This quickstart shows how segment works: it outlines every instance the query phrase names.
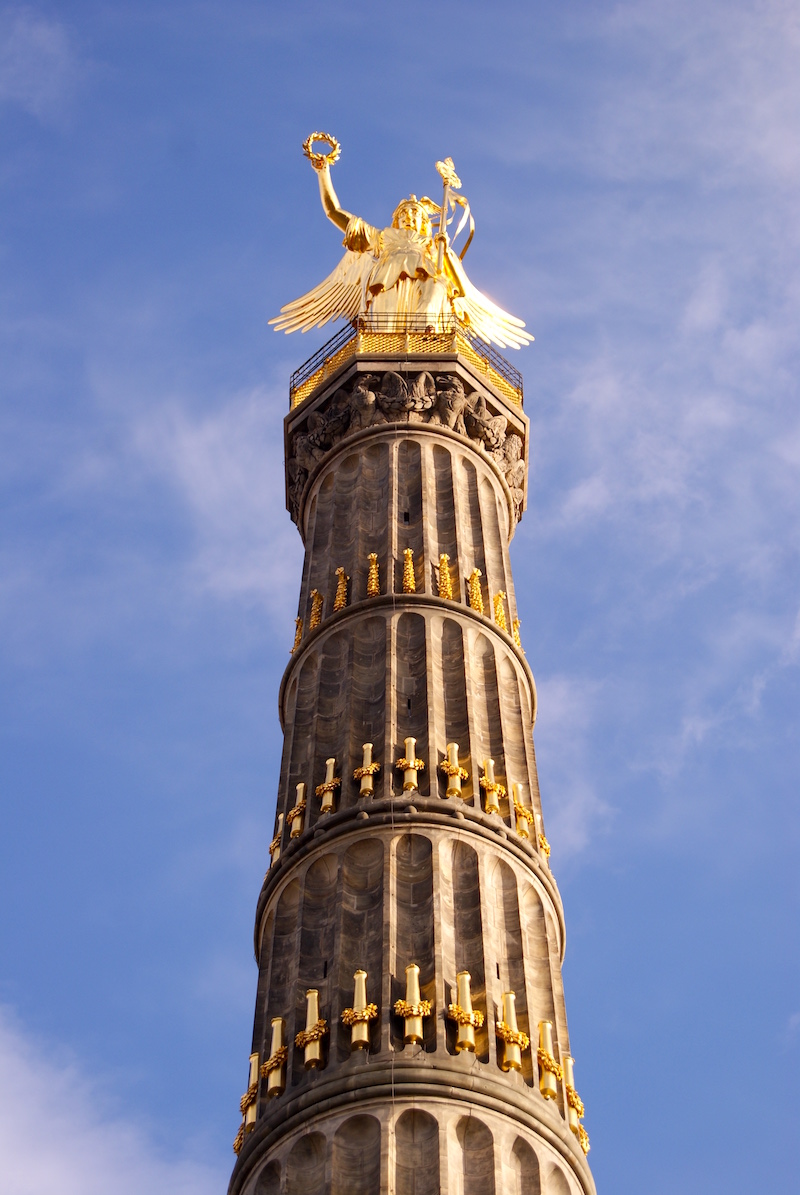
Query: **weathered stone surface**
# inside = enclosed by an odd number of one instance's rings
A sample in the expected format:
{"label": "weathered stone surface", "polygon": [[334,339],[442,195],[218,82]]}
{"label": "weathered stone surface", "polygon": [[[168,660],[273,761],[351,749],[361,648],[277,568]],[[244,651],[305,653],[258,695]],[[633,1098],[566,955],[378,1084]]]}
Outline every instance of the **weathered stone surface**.
{"label": "weathered stone surface", "polygon": [[[298,610],[304,629],[281,684],[280,711],[285,734],[277,806],[285,821],[300,782],[308,793],[303,833],[291,840],[286,823],[259,899],[255,931],[259,976],[253,1050],[268,1057],[271,1018],[284,1017],[289,1051],[286,1092],[270,1101],[261,1082],[255,1127],[247,1136],[231,1180],[230,1195],[489,1195],[593,1195],[594,1185],[583,1154],[567,1123],[563,1090],[549,1102],[539,1092],[536,1050],[538,1021],[551,1020],[556,1057],[570,1052],[561,973],[565,936],[560,898],[538,832],[543,826],[532,731],[536,708],[535,682],[521,647],[495,619],[494,596],[501,592],[506,626],[513,629],[517,613],[508,546],[525,497],[527,420],[457,366],[408,368],[376,359],[356,367],[287,418],[287,484],[290,508],[307,546]],[[456,1000],[456,974],[469,970],[473,1008],[483,1015],[473,1053],[456,1053],[456,1028],[446,1011]],[[304,1026],[307,988],[319,990],[320,1014],[328,1023],[321,1068],[307,1071],[293,1037]],[[532,1039],[519,1072],[503,1070],[503,1046],[495,1032],[504,992],[514,990],[519,1029]],[[405,998],[405,967],[419,966],[420,996],[431,1004],[420,1044],[408,1044],[394,1002]],[[356,969],[367,971],[367,999],[376,1006],[367,1049],[354,1051],[341,1013],[352,1005]],[[448,780],[440,766],[454,741],[465,773],[461,797],[447,797]],[[403,792],[404,769],[396,766],[411,736],[421,762],[416,790]],[[335,810],[323,815],[314,789],[324,781],[328,758],[336,760]],[[485,758],[493,759],[500,812],[487,814],[480,782]],[[362,797],[357,776],[366,741],[379,768],[371,797]],[[510,793],[515,782],[537,822],[521,838]],[[469,606],[467,578],[478,568],[484,614]],[[339,567],[349,579],[347,607],[333,612]],[[379,596],[368,596],[368,558],[374,552],[379,564]],[[324,596],[321,625],[308,631],[313,589]],[[442,554],[448,555],[452,598],[439,596]],[[404,592],[404,553],[411,548],[415,593]]]}

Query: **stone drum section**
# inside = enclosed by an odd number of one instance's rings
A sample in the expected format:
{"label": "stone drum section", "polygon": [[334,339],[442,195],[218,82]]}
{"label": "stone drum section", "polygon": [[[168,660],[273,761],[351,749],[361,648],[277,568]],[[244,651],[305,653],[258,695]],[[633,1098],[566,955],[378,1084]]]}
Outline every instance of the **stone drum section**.
{"label": "stone drum section", "polygon": [[287,507],[306,545],[295,632],[278,699],[284,736],[274,836],[256,914],[255,947],[259,971],[253,1040],[229,1193],[243,1195],[593,1195],[583,1105],[575,1087],[561,973],[565,939],[563,912],[543,820],[532,734],[537,702],[534,678],[523,650],[508,546],[525,508],[529,425],[520,403],[459,352],[438,352],[403,353],[354,352],[340,369],[321,374],[286,419]]}

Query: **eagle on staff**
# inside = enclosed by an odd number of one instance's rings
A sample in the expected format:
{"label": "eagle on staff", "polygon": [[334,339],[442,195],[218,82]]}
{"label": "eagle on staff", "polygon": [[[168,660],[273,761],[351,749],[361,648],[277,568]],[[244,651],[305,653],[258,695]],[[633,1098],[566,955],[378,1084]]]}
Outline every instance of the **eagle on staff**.
{"label": "eagle on staff", "polygon": [[[498,307],[469,281],[462,263],[474,233],[474,222],[451,158],[435,164],[445,187],[441,206],[426,196],[419,199],[412,195],[400,202],[393,214],[391,227],[379,229],[342,208],[332,184],[330,168],[341,154],[338,141],[326,133],[313,133],[302,146],[317,173],[323,210],[328,217],[344,234],[345,254],[330,275],[309,292],[282,307],[281,314],[270,321],[279,332],[305,331],[341,317],[373,330],[423,330],[433,332],[452,332],[454,321],[484,341],[505,348],[519,348],[533,340],[522,321]],[[470,233],[460,253],[456,253],[447,230],[459,208],[462,216],[451,240],[455,241],[468,223]],[[314,148],[321,143],[328,147],[324,153]]]}

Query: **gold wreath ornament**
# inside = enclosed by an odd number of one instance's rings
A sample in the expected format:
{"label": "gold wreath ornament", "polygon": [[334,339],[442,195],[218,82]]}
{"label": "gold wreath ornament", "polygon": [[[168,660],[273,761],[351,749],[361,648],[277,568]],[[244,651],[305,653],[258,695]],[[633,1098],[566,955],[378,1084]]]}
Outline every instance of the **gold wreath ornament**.
{"label": "gold wreath ornament", "polygon": [[537,1051],[537,1060],[540,1067],[543,1071],[548,1072],[554,1076],[557,1081],[561,1082],[563,1077],[562,1069],[553,1056],[547,1051],[540,1047]]}
{"label": "gold wreath ornament", "polygon": [[363,779],[365,777],[375,775],[380,769],[382,765],[378,762],[373,762],[366,766],[357,768],[353,772],[353,778],[357,780]]}
{"label": "gold wreath ornament", "polygon": [[580,1098],[574,1086],[566,1085],[565,1090],[568,1105],[574,1110],[579,1119],[584,1117],[585,1113],[585,1108],[583,1102]]}
{"label": "gold wreath ornament", "polygon": [[513,1029],[505,1021],[498,1021],[495,1026],[496,1030],[496,1035],[502,1039],[505,1043],[518,1046],[523,1050],[528,1050],[530,1043],[530,1037],[522,1031]]}
{"label": "gold wreath ornament", "polygon": [[425,770],[425,762],[418,758],[409,759],[404,757],[396,760],[395,768],[402,770],[415,770],[420,771]]}
{"label": "gold wreath ornament", "polygon": [[249,1107],[253,1105],[256,1101],[258,1093],[258,1081],[253,1082],[255,1083],[250,1084],[246,1093],[241,1097],[240,1106],[241,1113],[244,1115]]}
{"label": "gold wreath ornament", "polygon": [[341,784],[341,778],[333,778],[332,780],[322,783],[316,787],[315,791],[316,795],[320,797],[329,792],[334,792]]}
{"label": "gold wreath ornament", "polygon": [[320,1041],[328,1032],[328,1025],[326,1020],[320,1018],[308,1029],[299,1031],[295,1037],[295,1045],[299,1048],[303,1049],[312,1042]]}
{"label": "gold wreath ornament", "polygon": [[484,1014],[477,1010],[467,1011],[459,1005],[455,1004],[448,1004],[447,1017],[462,1026],[469,1026],[480,1029],[484,1023]]}
{"label": "gold wreath ornament", "polygon": [[376,1003],[369,1003],[362,1009],[347,1008],[342,1011],[341,1018],[343,1024],[347,1026],[352,1026],[357,1024],[366,1023],[376,1018],[378,1011]]}
{"label": "gold wreath ornament", "polygon": [[450,778],[458,777],[462,780],[466,780],[470,777],[466,769],[458,765],[451,765],[448,760],[443,760],[439,766],[441,771]]}
{"label": "gold wreath ornament", "polygon": [[[314,132],[303,142],[303,152],[316,170],[321,170],[326,164],[330,166],[338,160],[341,150],[340,144],[336,138],[324,132]],[[322,142],[326,143],[331,147],[327,153],[316,152],[313,148],[315,144]]]}
{"label": "gold wreath ornament", "polygon": [[260,1069],[260,1073],[261,1077],[266,1078],[275,1070],[284,1065],[288,1058],[288,1047],[282,1046],[263,1063]]}
{"label": "gold wreath ornament", "polygon": [[432,1003],[427,1000],[421,1000],[415,1004],[411,1004],[404,1000],[400,999],[395,1002],[394,1007],[394,1013],[403,1018],[407,1018],[426,1017],[432,1014]]}

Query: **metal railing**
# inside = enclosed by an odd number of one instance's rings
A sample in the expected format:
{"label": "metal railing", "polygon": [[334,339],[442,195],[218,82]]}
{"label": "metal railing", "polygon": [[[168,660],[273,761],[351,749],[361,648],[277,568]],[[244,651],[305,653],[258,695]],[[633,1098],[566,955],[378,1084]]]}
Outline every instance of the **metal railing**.
{"label": "metal railing", "polygon": [[502,378],[519,395],[518,404],[522,405],[523,389],[523,376],[492,344],[488,343],[466,328],[459,328],[459,336],[469,342],[474,352],[481,358],[486,361],[490,369]]}
{"label": "metal railing", "polygon": [[515,404],[522,405],[523,381],[521,373],[492,345],[485,342],[452,315],[442,316],[433,324],[428,317],[417,315],[373,315],[359,318],[341,328],[314,354],[293,373],[290,380],[290,400],[292,408],[297,406],[327,377],[360,351],[382,355],[423,355],[459,352],[483,373]]}
{"label": "metal railing", "polygon": [[292,374],[290,380],[290,395],[294,396],[295,392],[331,358],[356,335],[356,328],[350,323],[341,328],[338,332]]}

